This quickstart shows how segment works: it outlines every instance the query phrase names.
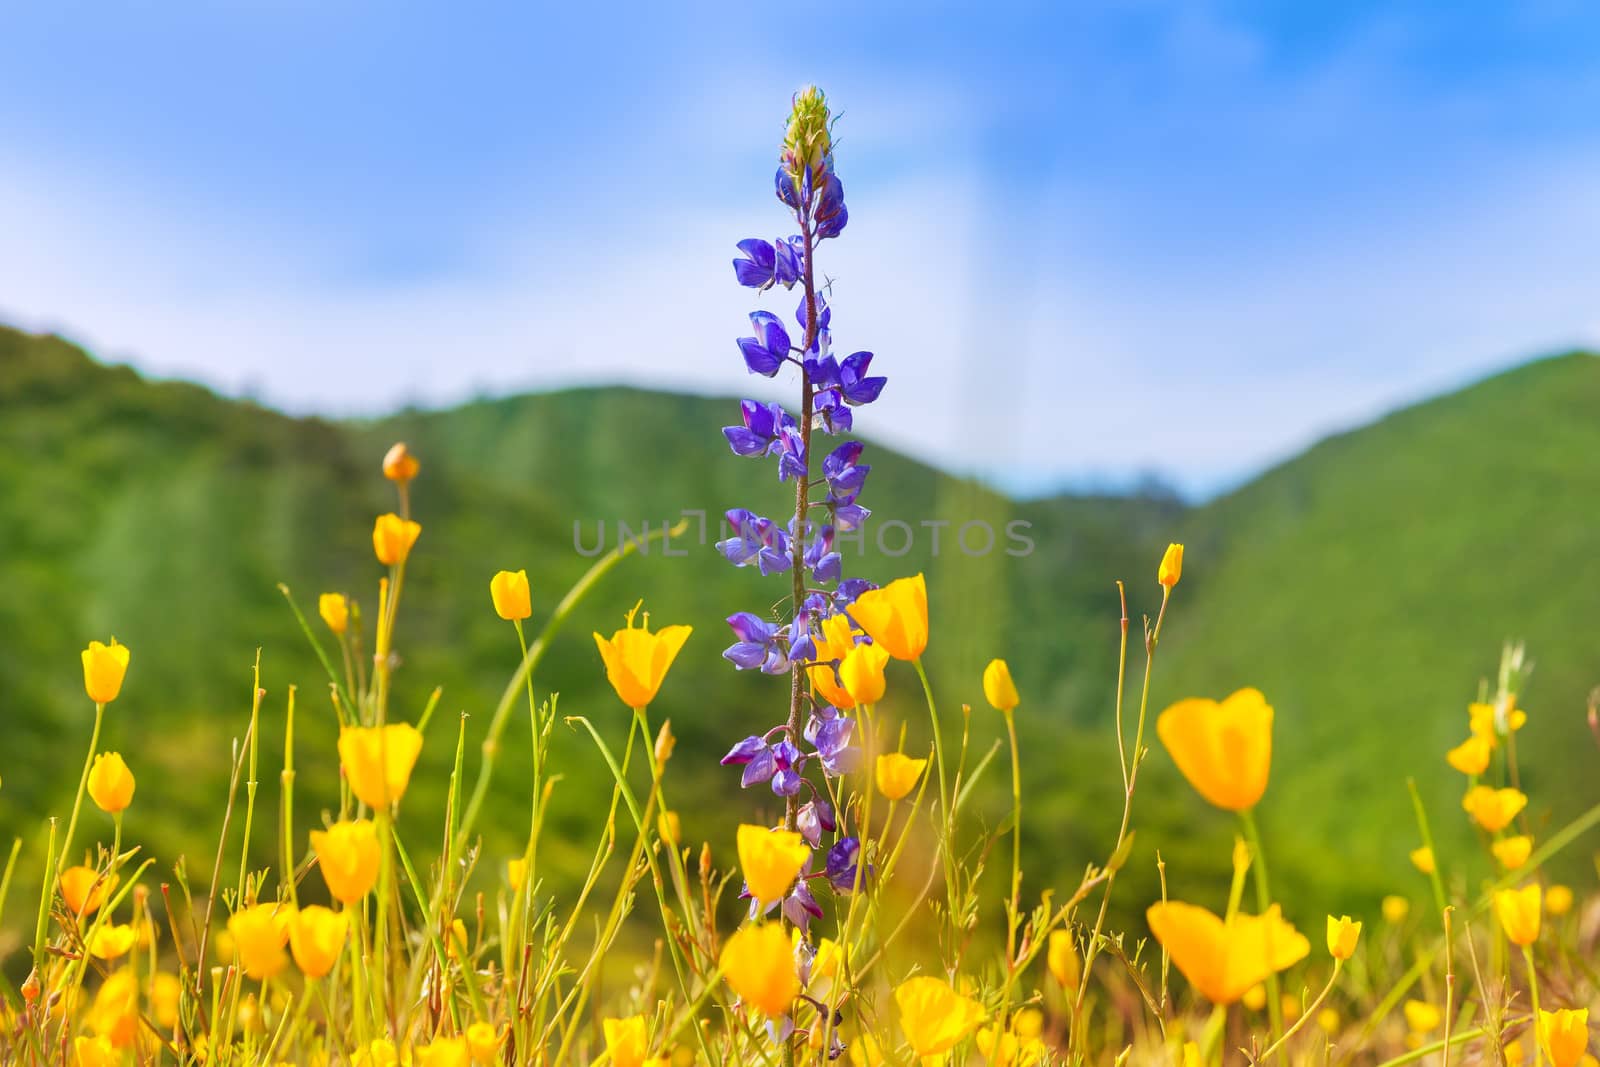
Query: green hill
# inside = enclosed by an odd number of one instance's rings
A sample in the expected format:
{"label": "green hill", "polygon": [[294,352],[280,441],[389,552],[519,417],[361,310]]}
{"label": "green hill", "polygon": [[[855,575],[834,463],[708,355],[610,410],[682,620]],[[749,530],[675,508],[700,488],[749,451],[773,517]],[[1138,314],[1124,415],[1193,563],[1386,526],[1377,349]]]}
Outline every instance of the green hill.
{"label": "green hill", "polygon": [[[1600,359],[1574,355],[1527,366],[1326,442],[1227,497],[1192,511],[1169,499],[1074,497],[1020,502],[871,445],[866,504],[916,531],[907,555],[846,552],[846,571],[881,580],[925,569],[933,603],[932,673],[951,725],[971,702],[974,759],[1001,735],[977,682],[984,662],[1007,655],[1022,687],[1029,853],[1054,867],[1028,876],[1071,878],[1109,845],[1121,799],[1110,716],[1118,615],[1115,578],[1128,579],[1133,620],[1158,604],[1153,568],[1168,539],[1188,541],[1188,564],[1161,653],[1151,705],[1255,683],[1278,708],[1277,757],[1262,819],[1276,875],[1310,908],[1367,905],[1379,892],[1421,887],[1404,862],[1413,835],[1404,775],[1418,776],[1446,850],[1464,844],[1457,779],[1440,754],[1464,734],[1464,708],[1507,637],[1525,637],[1539,665],[1525,699],[1533,720],[1519,739],[1538,818],[1586,806],[1594,758],[1581,713],[1600,655],[1586,623],[1600,571],[1587,521],[1600,484]],[[778,510],[785,495],[768,466],[728,455],[717,428],[736,417],[735,402],[617,388],[563,390],[353,423],[298,418],[98,363],[65,341],[0,329],[0,717],[8,731],[0,766],[0,831],[42,851],[43,815],[66,812],[90,722],[75,655],[89,637],[113,633],[135,651],[127,689],[108,717],[106,746],[124,751],[141,781],[127,833],[166,859],[186,850],[192,867],[210,862],[231,742],[247,724],[252,663],[262,648],[264,768],[278,766],[287,686],[299,686],[297,809],[303,831],[335,794],[334,727],[322,675],[276,589],[284,581],[309,613],[318,591],[342,589],[371,605],[378,574],[368,539],[373,514],[392,506],[377,461],[392,440],[405,439],[424,461],[413,509],[425,528],[408,571],[396,688],[398,714],[414,718],[436,684],[445,690],[401,829],[423,857],[435,835],[457,714],[465,712],[470,774],[488,717],[517,658],[514,636],[490,611],[486,582],[495,569],[527,567],[535,587],[535,626],[581,572],[603,522],[606,542],[691,511]],[[772,604],[781,584],[727,566],[694,531],[678,552],[631,558],[605,580],[560,634],[536,682],[620,738],[627,720],[606,687],[589,631],[612,629],[641,596],[658,622],[690,622],[696,630],[655,709],[680,735],[673,798],[690,837],[726,841],[734,822],[777,810],[768,793],[737,794],[736,778],[714,762],[731,741],[781,718],[784,686],[727,668],[725,615]],[[1153,853],[1162,851],[1177,894],[1216,882],[1233,825],[1194,800],[1158,747],[1145,771],[1126,905],[1154,891]],[[558,730],[554,842],[588,827],[603,766],[583,737]],[[520,847],[526,731],[511,729],[485,831],[488,857]],[[897,671],[883,713],[923,738],[925,717],[913,675]],[[954,530],[974,520],[998,531],[999,548],[974,556],[953,545]],[[1035,548],[1020,558],[1004,554],[1006,523],[1023,521]],[[991,823],[1005,814],[1000,774],[983,803]],[[254,843],[262,863],[273,862],[274,834],[262,830]],[[262,803],[276,811],[276,774],[263,774]],[[947,522],[935,557],[930,523]]]}

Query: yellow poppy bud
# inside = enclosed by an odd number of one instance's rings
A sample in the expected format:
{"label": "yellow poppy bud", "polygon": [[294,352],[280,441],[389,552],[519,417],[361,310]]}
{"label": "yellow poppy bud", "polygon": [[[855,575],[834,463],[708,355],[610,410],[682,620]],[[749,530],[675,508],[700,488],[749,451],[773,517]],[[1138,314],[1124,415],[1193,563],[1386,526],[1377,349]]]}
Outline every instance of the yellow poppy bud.
{"label": "yellow poppy bud", "polygon": [[406,791],[411,773],[421,750],[423,738],[414,726],[404,723],[375,727],[345,727],[341,729],[337,746],[342,767],[352,792],[362,801],[374,809],[385,808],[399,801]]}
{"label": "yellow poppy bud", "polygon": [[403,563],[420,534],[422,528],[419,523],[405,519],[394,513],[386,513],[375,520],[373,535],[374,551],[379,562],[385,565],[394,566]]}
{"label": "yellow poppy bud", "polygon": [[1397,895],[1389,895],[1384,897],[1381,903],[1381,912],[1386,922],[1396,925],[1404,921],[1409,914],[1410,902],[1406,897]]}
{"label": "yellow poppy bud", "polygon": [[1169,590],[1179,582],[1182,570],[1184,546],[1179,543],[1170,543],[1165,552],[1158,568],[1158,583]]}
{"label": "yellow poppy bud", "polygon": [[1489,765],[1492,753],[1492,744],[1480,735],[1474,734],[1457,746],[1446,753],[1447,762],[1456,770],[1471,777],[1483,774]]}
{"label": "yellow poppy bud", "polygon": [[1353,955],[1359,939],[1362,927],[1362,922],[1351,920],[1349,916],[1342,916],[1336,919],[1330,915],[1327,919],[1327,946],[1331,957],[1340,960],[1347,960]]}
{"label": "yellow poppy bud", "polygon": [[1002,659],[992,659],[985,669],[982,681],[985,697],[996,710],[1007,712],[1014,710],[1021,702],[1006,661]]}
{"label": "yellow poppy bud", "polygon": [[659,836],[666,842],[675,847],[681,844],[681,821],[678,813],[674,811],[663,811],[658,816],[657,828]]}
{"label": "yellow poppy bud", "polygon": [[1432,1003],[1409,998],[1404,1004],[1403,1011],[1409,1029],[1414,1033],[1426,1033],[1438,1027],[1441,1021],[1440,1009]]}
{"label": "yellow poppy bud", "polygon": [[1557,917],[1564,916],[1571,910],[1574,900],[1574,895],[1571,888],[1562,884],[1551,884],[1545,892],[1545,909],[1551,915]]}
{"label": "yellow poppy bud", "polygon": [[1531,854],[1533,845],[1532,838],[1526,835],[1518,835],[1493,842],[1490,848],[1498,861],[1505,870],[1514,870],[1523,866],[1528,860]]}
{"label": "yellow poppy bud", "polygon": [[1214,1004],[1230,1004],[1240,999],[1251,987],[1302,960],[1310,952],[1310,942],[1282,917],[1277,904],[1258,917],[1239,913],[1226,921],[1204,908],[1177,901],[1166,901],[1151,905],[1146,914],[1152,932],[1193,987]]}
{"label": "yellow poppy bud", "polygon": [[440,1037],[426,1045],[418,1046],[416,1050],[416,1067],[468,1067],[470,1060],[470,1052],[466,1038],[458,1037]]}
{"label": "yellow poppy bud", "polygon": [[59,887],[70,914],[81,918],[96,911],[118,884],[119,878],[114,875],[104,880],[95,868],[80,865],[69,868],[63,872],[59,880]]}
{"label": "yellow poppy bud", "polygon": [[131,924],[101,925],[95,928],[89,942],[90,953],[99,958],[109,960],[117,959],[131,951],[137,942],[139,936],[137,931]]}
{"label": "yellow poppy bud", "polygon": [[875,778],[879,792],[889,800],[898,800],[906,796],[915,786],[927,765],[927,759],[914,759],[897,752],[878,756],[876,761]]}
{"label": "yellow poppy bud", "polygon": [[389,449],[382,462],[383,475],[391,481],[401,484],[407,483],[416,477],[420,469],[420,464],[416,457],[410,452],[404,442],[398,442]]}
{"label": "yellow poppy bud", "polygon": [[136,788],[136,780],[119,753],[112,752],[97,755],[92,766],[87,785],[88,791],[95,805],[108,814],[115,814],[125,810],[130,804]]}
{"label": "yellow poppy bud", "polygon": [[496,573],[489,584],[494,608],[499,617],[507,621],[527,619],[531,616],[531,594],[526,569],[513,572],[503,570]]}
{"label": "yellow poppy bud", "polygon": [[1066,990],[1071,992],[1076,990],[1080,976],[1080,962],[1072,934],[1066,930],[1057,930],[1050,934],[1047,951],[1047,968],[1052,977]]}
{"label": "yellow poppy bud", "polygon": [[770,922],[742,927],[727,940],[719,961],[721,970],[730,987],[743,1003],[774,1019],[787,1013],[801,989],[789,937],[780,923]]}
{"label": "yellow poppy bud", "polygon": [[152,984],[150,996],[152,1017],[160,1027],[169,1029],[178,1023],[182,989],[180,980],[173,974],[163,972],[157,974]]}
{"label": "yellow poppy bud", "polygon": [[81,654],[86,692],[91,700],[101,705],[113,703],[119,694],[130,658],[129,648],[120,644],[113,638],[109,645],[93,640]]}
{"label": "yellow poppy bud", "polygon": [[854,706],[862,706],[874,704],[881,700],[886,690],[885,668],[890,657],[889,653],[875,644],[862,643],[854,646],[844,657],[839,668],[839,677]]}
{"label": "yellow poppy bud", "polygon": [[333,898],[347,904],[359,902],[375,885],[379,873],[380,853],[375,826],[369,819],[338,821],[324,831],[313,830],[310,834],[311,846],[317,857],[322,876]]}
{"label": "yellow poppy bud", "polygon": [[1424,846],[1410,852],[1410,860],[1419,872],[1428,875],[1434,874],[1437,868],[1434,854],[1431,848]]}
{"label": "yellow poppy bud", "polygon": [[232,936],[239,965],[250,979],[260,980],[275,976],[286,965],[288,958],[284,950],[289,938],[289,930],[295,911],[286,904],[262,903],[242,908],[229,917],[227,927]]}
{"label": "yellow poppy bud", "polygon": [[978,1001],[962,995],[944,980],[929,976],[918,976],[909,979],[897,987],[894,994],[901,1027],[913,1052],[919,1057],[941,1056],[952,1049],[970,1034],[985,1018],[983,1007]]}
{"label": "yellow poppy bud", "polygon": [[318,904],[303,909],[293,916],[289,929],[289,942],[292,955],[297,966],[308,978],[321,978],[332,970],[340,955],[347,939],[349,919],[349,912],[335,912]]}
{"label": "yellow poppy bud", "polygon": [[1242,811],[1255,806],[1267,787],[1271,763],[1273,710],[1257,689],[1241,689],[1220,702],[1207,699],[1186,699],[1167,708],[1157,720],[1157,733],[1185,778],[1210,803],[1225,810]]}
{"label": "yellow poppy bud", "polygon": [[513,892],[519,891],[525,882],[528,864],[527,860],[523,858],[514,858],[507,861],[507,872],[508,882]]}
{"label": "yellow poppy bud", "polygon": [[1332,1007],[1326,1007],[1319,1012],[1316,1020],[1319,1027],[1330,1037],[1335,1036],[1339,1031],[1341,1024],[1341,1019],[1339,1011]]}
{"label": "yellow poppy bud", "polygon": [[1508,826],[1527,804],[1528,799],[1525,794],[1513,788],[1496,789],[1480,785],[1468,790],[1463,799],[1463,809],[1487,832],[1496,833]]}
{"label": "yellow poppy bud", "polygon": [[617,1067],[642,1067],[648,1055],[648,1033],[647,1020],[642,1014],[625,1019],[607,1018],[603,1020],[603,1030],[606,1050],[610,1055],[610,1063]]}
{"label": "yellow poppy bud", "polygon": [[1267,994],[1265,985],[1258,983],[1246,991],[1241,998],[1241,1002],[1248,1010],[1258,1012],[1266,1006]]}
{"label": "yellow poppy bud", "polygon": [[1542,903],[1540,886],[1535,883],[1520,889],[1509,889],[1497,891],[1494,896],[1495,912],[1509,941],[1520,946],[1529,946],[1537,940],[1540,932]]}
{"label": "yellow poppy bud", "polygon": [[349,608],[348,598],[343,593],[324,593],[319,596],[318,603],[319,615],[330,631],[337,635],[343,635],[348,628]]}
{"label": "yellow poppy bud", "polygon": [[692,628],[685,625],[668,626],[655,633],[649,632],[647,615],[639,627],[633,626],[634,614],[630,612],[627,626],[615,632],[609,641],[597,633],[593,635],[605,666],[607,678],[620,700],[630,708],[642,709],[654,700],[673,661],[692,632]]}
{"label": "yellow poppy bud", "polygon": [[760,905],[764,906],[780,901],[788,892],[810,854],[810,849],[800,833],[746,824],[739,827],[737,833],[737,850],[747,886]]}
{"label": "yellow poppy bud", "polygon": [[928,640],[928,615],[926,585],[922,574],[912,577],[898,579],[881,588],[864,592],[850,605],[850,615],[873,640],[894,658],[901,660],[915,660],[924,653]]}
{"label": "yellow poppy bud", "polygon": [[1576,1067],[1586,1053],[1588,1042],[1588,1009],[1565,1009],[1556,1011],[1539,1011],[1537,1029],[1538,1041],[1549,1056],[1553,1067]]}
{"label": "yellow poppy bud", "polygon": [[483,1067],[488,1067],[498,1061],[502,1035],[493,1024],[479,1021],[472,1024],[467,1029],[466,1038],[473,1063]]}

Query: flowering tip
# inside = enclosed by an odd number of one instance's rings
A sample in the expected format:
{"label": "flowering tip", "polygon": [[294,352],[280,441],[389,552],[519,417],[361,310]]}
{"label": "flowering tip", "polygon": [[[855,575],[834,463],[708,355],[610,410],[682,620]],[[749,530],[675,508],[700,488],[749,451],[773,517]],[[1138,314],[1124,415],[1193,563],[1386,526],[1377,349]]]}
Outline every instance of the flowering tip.
{"label": "flowering tip", "polygon": [[1184,547],[1182,543],[1171,543],[1167,548],[1160,563],[1158,570],[1158,583],[1170,591],[1180,580],[1182,570]]}
{"label": "flowering tip", "polygon": [[382,472],[387,479],[401,485],[408,483],[416,477],[420,469],[420,463],[404,442],[397,442],[386,453],[382,462]]}
{"label": "flowering tip", "polygon": [[831,166],[831,118],[825,95],[816,85],[808,85],[795,94],[779,159],[798,190],[809,171],[812,182],[819,184]]}

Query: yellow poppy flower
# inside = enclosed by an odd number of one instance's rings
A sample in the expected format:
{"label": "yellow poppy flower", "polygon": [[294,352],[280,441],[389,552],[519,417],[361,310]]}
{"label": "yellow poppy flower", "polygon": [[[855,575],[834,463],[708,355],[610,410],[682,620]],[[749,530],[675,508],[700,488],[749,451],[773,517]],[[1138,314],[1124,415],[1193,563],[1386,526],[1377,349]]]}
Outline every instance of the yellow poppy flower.
{"label": "yellow poppy flower", "polygon": [[131,951],[138,941],[138,931],[130,924],[118,924],[114,925],[100,925],[94,930],[89,943],[90,953],[99,958],[109,960],[117,959]]}
{"label": "yellow poppy flower", "polygon": [[1546,889],[1544,903],[1546,911],[1551,915],[1557,917],[1564,916],[1571,910],[1574,900],[1574,895],[1571,888],[1562,884],[1552,884]]}
{"label": "yellow poppy flower", "polygon": [[1496,833],[1505,828],[1524,808],[1528,801],[1526,795],[1514,788],[1497,789],[1480,785],[1468,790],[1463,799],[1463,809],[1487,832]]}
{"label": "yellow poppy flower", "polygon": [[527,619],[531,616],[531,593],[526,570],[512,572],[503,570],[496,573],[491,580],[490,589],[493,606],[499,617],[507,621]]}
{"label": "yellow poppy flower", "polygon": [[482,1067],[488,1067],[498,1061],[503,1034],[493,1025],[482,1021],[471,1024],[467,1029],[466,1037],[473,1063]]}
{"label": "yellow poppy flower", "polygon": [[376,518],[373,533],[373,544],[376,557],[381,564],[393,566],[404,563],[419,536],[422,528],[418,522],[405,519],[394,513],[387,513]]}
{"label": "yellow poppy flower", "polygon": [[938,1056],[949,1051],[979,1026],[986,1016],[979,1001],[961,995],[944,980],[928,976],[918,976],[909,979],[897,987],[894,994],[901,1027],[914,1053],[920,1057]]}
{"label": "yellow poppy flower", "polygon": [[741,928],[727,940],[719,961],[723,975],[741,1001],[770,1017],[778,1017],[788,1012],[800,988],[790,937],[779,922],[770,922]]}
{"label": "yellow poppy flower", "polygon": [[609,641],[597,633],[593,635],[605,666],[608,681],[624,704],[637,710],[645,707],[654,700],[674,659],[692,632],[692,628],[685,625],[668,626],[655,633],[648,631],[648,615],[644,616],[641,626],[633,626],[635,614],[630,612],[627,626],[615,632]]}
{"label": "yellow poppy flower", "polygon": [[1267,786],[1271,763],[1273,710],[1258,690],[1245,687],[1220,702],[1207,699],[1187,699],[1168,707],[1157,720],[1157,733],[1186,779],[1210,803],[1225,810],[1242,811],[1256,805]]}
{"label": "yellow poppy flower", "polygon": [[1537,1034],[1539,1042],[1549,1056],[1553,1067],[1577,1067],[1587,1050],[1588,1040],[1588,1009],[1563,1009],[1556,1011],[1540,1011],[1537,1024]]}
{"label": "yellow poppy flower", "polygon": [[262,903],[241,908],[228,918],[227,928],[232,937],[239,964],[249,978],[260,980],[274,976],[286,965],[288,958],[284,951],[295,910],[286,904]]}
{"label": "yellow poppy flower", "polygon": [[120,1067],[122,1060],[121,1053],[106,1036],[79,1036],[74,1039],[73,1048],[73,1059],[74,1067]]}
{"label": "yellow poppy flower", "polygon": [[426,1045],[418,1046],[416,1050],[416,1067],[469,1067],[471,1055],[466,1038],[459,1036],[438,1038]]}
{"label": "yellow poppy flower", "polygon": [[1184,548],[1182,543],[1171,543],[1166,550],[1158,568],[1158,583],[1169,590],[1177,584],[1181,578]]}
{"label": "yellow poppy flower", "polygon": [[324,593],[319,596],[318,605],[319,615],[331,632],[337,635],[343,635],[348,628],[349,608],[348,598],[342,593]]}
{"label": "yellow poppy flower", "polygon": [[1262,916],[1239,914],[1227,922],[1204,908],[1176,901],[1154,903],[1146,913],[1153,934],[1171,956],[1172,961],[1196,989],[1213,1004],[1232,1004],[1252,986],[1304,958],[1310,951],[1309,941],[1284,919],[1275,904]]}
{"label": "yellow poppy flower", "polygon": [[902,660],[915,660],[924,653],[928,640],[928,614],[925,576],[919,574],[913,577],[897,579],[881,588],[864,592],[850,606],[850,615],[871,638],[894,658]]}
{"label": "yellow poppy flower", "polygon": [[130,804],[136,788],[136,779],[119,753],[111,752],[98,754],[94,760],[87,784],[88,791],[95,805],[108,814],[115,814],[125,810]]}
{"label": "yellow poppy flower", "polygon": [[648,1037],[647,1020],[642,1014],[625,1019],[607,1018],[603,1020],[603,1029],[606,1051],[611,1055],[610,1063],[616,1067],[642,1067],[648,1055]]}
{"label": "yellow poppy flower", "polygon": [[82,865],[69,868],[63,872],[59,880],[59,887],[69,912],[76,916],[82,917],[96,912],[119,882],[117,875],[102,879],[98,870]]}
{"label": "yellow poppy flower", "polygon": [[912,791],[927,765],[927,759],[913,759],[901,753],[896,752],[878,756],[876,760],[875,779],[879,792],[889,800],[900,800]]}
{"label": "yellow poppy flower", "polygon": [[886,690],[885,668],[890,657],[889,653],[874,643],[862,643],[854,646],[844,657],[839,668],[839,677],[854,706],[861,706],[874,704],[881,700]]}
{"label": "yellow poppy flower", "polygon": [[1434,874],[1437,868],[1434,854],[1431,848],[1424,846],[1409,852],[1410,860],[1419,872],[1428,875]]}
{"label": "yellow poppy flower", "polygon": [[130,659],[129,649],[112,638],[109,645],[93,640],[81,654],[86,694],[97,704],[110,704],[118,697]]}
{"label": "yellow poppy flower", "polygon": [[1442,1018],[1440,1010],[1437,1006],[1428,1002],[1409,998],[1404,1004],[1403,1011],[1409,1029],[1414,1033],[1426,1033],[1438,1027]]}
{"label": "yellow poppy flower", "polygon": [[1397,925],[1405,920],[1409,914],[1410,902],[1406,897],[1398,895],[1388,895],[1383,898],[1380,909],[1385,920],[1392,925]]}
{"label": "yellow poppy flower", "polygon": [[1542,903],[1540,886],[1535,883],[1520,889],[1508,889],[1497,891],[1494,895],[1495,912],[1508,939],[1516,945],[1525,946],[1533,944],[1540,934]]}
{"label": "yellow poppy flower", "polygon": [[1492,746],[1497,746],[1501,735],[1506,732],[1516,732],[1525,725],[1527,718],[1526,711],[1512,707],[1505,715],[1503,721],[1498,714],[1496,705],[1488,703],[1474,703],[1469,706],[1469,729],[1474,735],[1482,737]]}
{"label": "yellow poppy flower", "polygon": [[1446,753],[1447,762],[1456,770],[1470,776],[1482,775],[1489,766],[1493,749],[1491,743],[1480,735],[1474,734],[1460,744]]}
{"label": "yellow poppy flower", "polygon": [[1327,919],[1327,946],[1331,957],[1340,960],[1347,960],[1352,956],[1359,940],[1362,927],[1362,922],[1351,920],[1349,916],[1334,917],[1330,914]]}
{"label": "yellow poppy flower", "polygon": [[1526,835],[1519,835],[1492,842],[1491,849],[1499,864],[1507,870],[1514,870],[1523,866],[1531,855],[1533,844],[1532,838]]}
{"label": "yellow poppy flower", "polygon": [[836,673],[835,663],[840,663],[856,645],[855,634],[848,616],[842,613],[830,616],[822,621],[814,636],[817,663],[806,670],[814,691],[828,703],[838,707],[852,707],[853,700]]}
{"label": "yellow poppy flower", "polygon": [[1075,991],[1079,982],[1081,966],[1073,937],[1069,930],[1057,930],[1050,933],[1047,950],[1047,970],[1063,988],[1069,991]]}
{"label": "yellow poppy flower", "polygon": [[983,672],[982,684],[986,699],[997,711],[1008,712],[1014,710],[1021,701],[1005,659],[992,659]]}
{"label": "yellow poppy flower", "polygon": [[371,808],[382,809],[398,802],[406,791],[410,776],[423,744],[422,734],[413,726],[405,722],[377,727],[345,727],[340,730],[338,749],[343,770],[353,793]]}
{"label": "yellow poppy flower", "polygon": [[337,821],[325,831],[310,831],[310,842],[323,877],[333,898],[347,904],[357,903],[375,884],[379,873],[380,851],[374,824],[369,819]]}
{"label": "yellow poppy flower", "polygon": [[737,830],[737,849],[743,874],[749,890],[761,906],[778,902],[785,897],[812,851],[800,833],[744,824]]}
{"label": "yellow poppy flower", "polygon": [[349,912],[335,912],[318,904],[303,908],[293,916],[289,929],[289,944],[295,963],[308,978],[321,978],[330,972],[339,958],[347,938],[349,922]]}

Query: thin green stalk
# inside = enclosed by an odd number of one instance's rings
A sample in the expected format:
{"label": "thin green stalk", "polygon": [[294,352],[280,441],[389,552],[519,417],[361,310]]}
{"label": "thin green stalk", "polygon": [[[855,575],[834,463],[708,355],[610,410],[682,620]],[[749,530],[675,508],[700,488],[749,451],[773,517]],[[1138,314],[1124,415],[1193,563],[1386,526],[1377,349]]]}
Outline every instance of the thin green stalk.
{"label": "thin green stalk", "polygon": [[1304,1009],[1293,1024],[1270,1046],[1260,1055],[1259,1060],[1264,1061],[1283,1050],[1286,1044],[1307,1022],[1315,1016],[1324,1001],[1334,987],[1341,972],[1343,960],[1335,957],[1332,972],[1326,985],[1311,1004]]}
{"label": "thin green stalk", "polygon": [[57,880],[65,869],[74,838],[77,824],[87,786],[87,782],[98,747],[98,740],[102,727],[105,705],[97,702],[89,749],[85,760],[77,792],[65,836],[62,842],[59,857],[54,860],[55,874]]}
{"label": "thin green stalk", "polygon": [[291,904],[298,908],[297,886],[294,875],[295,867],[293,860],[294,831],[293,824],[293,793],[295,774],[293,758],[294,740],[295,687],[290,685],[288,692],[285,732],[284,765],[280,778],[282,823],[281,830],[282,869],[280,875],[280,881],[287,890]]}
{"label": "thin green stalk", "polygon": [[260,685],[260,651],[258,648],[253,676],[254,682],[248,752],[249,773],[246,782],[246,803],[237,887],[238,907],[245,904],[245,891],[253,823],[253,813],[258,783],[257,779],[259,747],[259,713],[263,695]]}
{"label": "thin green stalk", "polygon": [[952,834],[953,817],[948,789],[939,717],[930,682],[920,656],[913,662],[922,686],[928,709],[933,740],[940,803],[938,825],[940,862],[944,875],[947,896],[946,917],[950,925],[950,947],[953,952],[958,941],[959,903],[955,880],[955,861]]}
{"label": "thin green stalk", "polygon": [[1414,778],[1408,776],[1407,784],[1416,816],[1422,842],[1432,860],[1428,873],[1435,900],[1436,909],[1442,913],[1447,906],[1447,900],[1441,879],[1438,873],[1438,859],[1425,810]]}
{"label": "thin green stalk", "polygon": [[[1271,905],[1271,898],[1268,873],[1253,810],[1249,807],[1239,813],[1247,841],[1253,853],[1252,868],[1258,914],[1264,915]],[[1269,1012],[1274,1040],[1274,1047],[1279,1047],[1282,1060],[1281,1046],[1284,1036],[1281,988],[1277,973],[1273,971],[1266,979]]]}
{"label": "thin green stalk", "polygon": [[1022,799],[1019,749],[1013,711],[1008,709],[1003,712],[1010,745],[1012,777],[1012,842],[1011,889],[1007,915],[1008,938],[1004,977],[999,1008],[996,1017],[997,1033],[1004,1034],[1006,1025],[1006,1015],[1016,971],[1015,962],[1020,903],[1021,873],[1021,851]]}
{"label": "thin green stalk", "polygon": [[[1521,946],[1523,959],[1526,967],[1530,994],[1531,1016],[1535,1024],[1534,1028],[1537,1032],[1537,1022],[1540,1017],[1540,1002],[1538,978],[1530,944]],[[1534,1067],[1542,1067],[1544,1058],[1542,1045],[1535,1032],[1534,1049]]]}

